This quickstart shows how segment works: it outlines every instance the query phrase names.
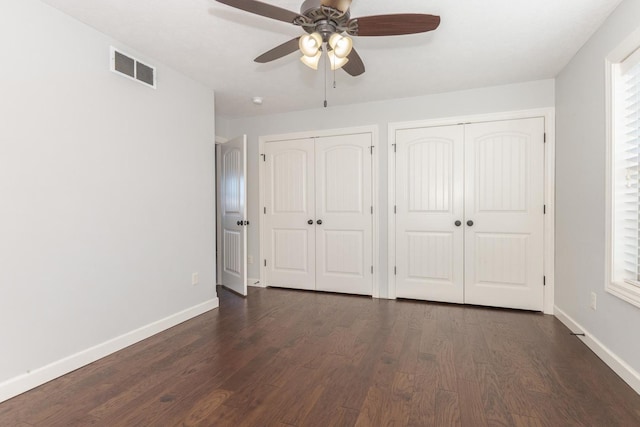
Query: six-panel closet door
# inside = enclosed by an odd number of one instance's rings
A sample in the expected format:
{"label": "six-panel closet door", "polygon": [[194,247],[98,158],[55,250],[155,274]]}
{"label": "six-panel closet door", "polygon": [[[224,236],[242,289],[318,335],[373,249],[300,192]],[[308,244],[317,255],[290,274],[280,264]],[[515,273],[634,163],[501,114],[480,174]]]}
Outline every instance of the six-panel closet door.
{"label": "six-panel closet door", "polygon": [[373,256],[372,231],[372,174],[371,133],[270,142],[265,144],[265,194],[263,244],[266,280],[269,286],[371,295],[373,278],[371,269]]}
{"label": "six-panel closet door", "polygon": [[543,303],[544,118],[532,118],[450,126],[397,130],[396,138],[396,297],[536,310],[542,310]]}

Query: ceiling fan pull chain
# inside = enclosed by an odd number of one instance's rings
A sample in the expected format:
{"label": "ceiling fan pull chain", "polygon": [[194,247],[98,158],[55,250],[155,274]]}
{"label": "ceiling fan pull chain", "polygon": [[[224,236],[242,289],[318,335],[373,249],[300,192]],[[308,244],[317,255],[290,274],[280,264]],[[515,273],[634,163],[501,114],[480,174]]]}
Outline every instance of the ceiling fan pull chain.
{"label": "ceiling fan pull chain", "polygon": [[335,90],[336,86],[336,70],[334,66],[333,73],[333,87]]}
{"label": "ceiling fan pull chain", "polygon": [[327,108],[328,103],[327,102],[327,70],[328,62],[327,55],[323,55],[324,67],[324,108]]}

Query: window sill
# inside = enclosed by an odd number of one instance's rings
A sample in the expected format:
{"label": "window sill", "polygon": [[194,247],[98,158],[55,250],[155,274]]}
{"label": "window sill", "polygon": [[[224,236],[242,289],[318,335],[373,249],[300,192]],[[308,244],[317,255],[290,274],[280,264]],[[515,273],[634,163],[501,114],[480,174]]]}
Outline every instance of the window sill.
{"label": "window sill", "polygon": [[635,306],[640,308],[640,287],[635,286],[625,282],[610,282],[606,287],[606,291],[611,294]]}

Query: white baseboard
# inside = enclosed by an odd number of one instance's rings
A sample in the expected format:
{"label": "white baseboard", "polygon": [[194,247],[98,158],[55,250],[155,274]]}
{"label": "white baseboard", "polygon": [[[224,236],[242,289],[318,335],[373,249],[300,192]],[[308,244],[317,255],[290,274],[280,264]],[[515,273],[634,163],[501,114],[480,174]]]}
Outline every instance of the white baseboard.
{"label": "white baseboard", "polygon": [[248,278],[247,281],[247,286],[254,287],[266,288],[266,286],[261,283],[260,280],[261,279],[253,278]]}
{"label": "white baseboard", "polygon": [[43,384],[102,358],[190,319],[218,307],[219,303],[218,297],[197,305],[124,334],[112,339],[69,356],[42,367],[0,383],[0,403]]}
{"label": "white baseboard", "polygon": [[574,333],[584,333],[585,337],[578,336],[584,343],[620,377],[640,395],[640,374],[636,371],[623,360],[609,349],[589,332],[555,305],[554,310],[554,315]]}

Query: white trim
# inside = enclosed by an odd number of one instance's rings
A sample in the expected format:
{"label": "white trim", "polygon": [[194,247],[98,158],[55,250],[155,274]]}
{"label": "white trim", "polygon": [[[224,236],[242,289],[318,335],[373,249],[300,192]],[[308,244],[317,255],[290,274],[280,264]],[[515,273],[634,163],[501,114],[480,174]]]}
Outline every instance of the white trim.
{"label": "white trim", "polygon": [[555,301],[554,299],[555,293],[555,146],[556,142],[555,127],[555,109],[551,108],[546,110],[544,117],[546,140],[545,147],[544,196],[544,201],[546,208],[546,212],[544,220],[544,274],[546,279],[544,291],[543,312],[546,314],[553,314]]}
{"label": "white trim", "polygon": [[640,27],[623,40],[605,59],[605,109],[606,131],[605,164],[605,266],[604,288],[606,292],[619,298],[635,306],[640,308],[640,288],[625,282],[614,282],[613,266],[614,262],[614,255],[612,246],[613,234],[613,200],[615,192],[615,183],[612,178],[614,155],[613,151],[615,126],[613,122],[614,106],[614,78],[613,67],[640,49]]}
{"label": "white trim", "polygon": [[388,199],[387,214],[388,218],[387,237],[388,262],[387,295],[387,299],[396,299],[396,232],[396,216],[395,212],[396,200],[396,194],[395,190],[396,182],[396,153],[395,149],[396,145],[395,136],[399,124],[391,122],[388,126],[388,135],[387,174],[387,186]]}
{"label": "white trim", "polygon": [[396,226],[394,210],[395,200],[395,162],[394,147],[396,130],[405,129],[453,125],[543,117],[545,124],[546,141],[545,148],[545,190],[544,201],[546,208],[544,238],[544,274],[546,278],[546,284],[544,291],[543,311],[547,314],[553,314],[554,302],[555,264],[554,266],[555,250],[554,243],[555,227],[555,107],[538,109],[503,112],[479,115],[463,116],[416,121],[388,123],[388,198],[389,202],[388,211],[388,269],[389,299],[396,299],[396,289],[394,269],[395,263],[395,230]]}
{"label": "white trim", "polygon": [[326,137],[357,134],[370,133],[377,135],[378,127],[377,125],[372,125],[368,126],[364,126],[332,129],[307,131],[283,134],[277,134],[260,136],[258,137],[259,143],[259,149],[263,148],[263,143],[278,141],[282,141],[302,139],[309,138]]}
{"label": "white trim", "polygon": [[218,307],[220,302],[217,297],[204,302],[114,338],[54,362],[48,365],[10,379],[0,384],[0,403],[52,380],[91,363],[170,328]]}
{"label": "white trim", "polygon": [[222,245],[222,217],[219,198],[221,193],[220,183],[221,177],[221,147],[219,142],[218,144],[218,137],[216,137],[215,150],[215,209],[216,215],[215,219],[216,227],[216,285],[222,285],[222,251],[221,249]]}
{"label": "white trim", "polygon": [[586,336],[576,336],[585,344],[607,365],[631,387],[640,395],[640,373],[636,371],[622,359],[603,344],[593,335],[558,307],[554,307],[555,318],[557,318],[573,332],[578,333],[584,333]]}
{"label": "white trim", "polygon": [[266,288],[267,286],[263,284],[260,280],[261,279],[253,278],[248,278],[247,281],[247,286],[250,287]]}
{"label": "white trim", "polygon": [[265,163],[263,160],[264,151],[265,146],[264,145],[267,141],[267,137],[260,136],[258,139],[258,152],[259,160],[258,158],[259,174],[259,204],[258,208],[259,218],[259,260],[258,258],[259,266],[259,280],[261,285],[268,287],[268,284],[265,279],[266,277],[266,268],[264,264],[265,250],[263,247],[263,243],[265,240],[265,234],[264,230],[265,226],[264,221],[265,223],[263,208],[266,206],[265,201],[265,180],[264,173]]}
{"label": "white trim", "polygon": [[380,268],[382,264],[380,262],[380,243],[381,239],[380,230],[381,207],[380,198],[378,194],[379,188],[379,181],[380,159],[379,151],[382,148],[379,143],[378,126],[371,126],[372,144],[373,147],[372,152],[372,203],[374,208],[374,212],[372,220],[373,234],[372,238],[373,252],[373,257],[372,262],[374,269],[372,281],[372,298],[380,298],[381,289],[380,288]]}
{"label": "white trim", "polygon": [[[379,265],[380,251],[380,244],[379,217],[380,213],[379,198],[377,194],[379,187],[379,174],[380,162],[378,152],[380,148],[377,125],[300,132],[286,134],[258,136],[259,148],[259,157],[263,156],[265,144],[270,142],[312,138],[359,134],[370,133],[372,138],[373,151],[372,156],[372,202],[374,206],[374,211],[372,224],[373,230],[372,242],[373,246],[372,262],[374,269],[372,281],[372,298],[380,298],[380,269]],[[258,161],[259,165],[259,183],[260,239],[259,249],[260,275],[260,281],[264,287],[268,286],[264,279],[266,275],[264,263],[264,216],[261,211],[265,205],[264,194],[264,162],[261,157]]]}
{"label": "white trim", "polygon": [[218,144],[223,144],[229,141],[229,139],[227,138],[216,135],[215,138],[215,143]]}

